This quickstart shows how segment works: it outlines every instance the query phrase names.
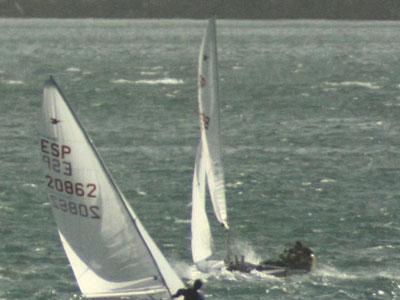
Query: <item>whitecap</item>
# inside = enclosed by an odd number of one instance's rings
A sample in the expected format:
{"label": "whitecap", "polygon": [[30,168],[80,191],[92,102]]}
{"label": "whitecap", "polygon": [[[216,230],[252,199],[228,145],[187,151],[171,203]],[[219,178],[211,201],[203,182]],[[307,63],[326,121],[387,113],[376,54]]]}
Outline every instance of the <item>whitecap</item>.
{"label": "whitecap", "polygon": [[186,219],[181,219],[175,218],[174,221],[176,224],[190,224],[190,220]]}
{"label": "whitecap", "polygon": [[70,67],[65,70],[68,72],[74,72],[74,73],[82,71],[80,70],[82,69],[75,67]]}
{"label": "whitecap", "polygon": [[166,96],[169,98],[176,98],[176,95],[179,94],[180,90],[175,90],[171,93],[167,93]]}
{"label": "whitecap", "polygon": [[318,276],[320,276],[329,278],[333,278],[345,280],[350,279],[354,279],[358,278],[357,274],[352,274],[346,273],[329,266],[321,266],[312,272]]}
{"label": "whitecap", "polygon": [[337,91],[337,88],[332,87],[330,88],[323,88],[322,90],[325,92],[333,92]]}
{"label": "whitecap", "polygon": [[133,83],[135,82],[124,79],[117,79],[116,80],[112,80],[110,81],[111,83],[120,84]]}
{"label": "whitecap", "polygon": [[399,107],[400,105],[400,103],[385,102],[384,104],[383,102],[384,106],[389,107]]}
{"label": "whitecap", "polygon": [[174,94],[168,93],[166,95],[167,98],[176,98],[176,96]]}
{"label": "whitecap", "polygon": [[234,183],[227,183],[226,186],[227,187],[237,188],[238,187],[244,184],[243,183],[242,181],[238,181]]}
{"label": "whitecap", "polygon": [[175,85],[182,84],[185,82],[181,79],[167,78],[162,78],[164,79],[146,80],[138,80],[133,83],[139,84],[158,85],[158,84],[169,85]]}
{"label": "whitecap", "polygon": [[382,87],[374,83],[370,82],[352,81],[346,81],[342,82],[324,82],[324,84],[333,87],[341,87],[339,86],[348,87],[354,86],[357,87],[361,87],[371,89],[379,89]]}
{"label": "whitecap", "polygon": [[15,210],[15,209],[8,206],[2,205],[0,205],[0,211],[10,212],[14,212]]}
{"label": "whitecap", "polygon": [[23,187],[37,188],[37,185],[33,183],[27,183],[23,184]]}
{"label": "whitecap", "polygon": [[138,84],[157,85],[175,85],[182,84],[185,82],[181,79],[169,78],[165,78],[161,79],[147,80],[143,79],[134,81],[130,80],[122,79],[111,80],[111,83],[120,84]]}
{"label": "whitecap", "polygon": [[136,191],[138,195],[145,196],[148,194],[146,192],[139,189],[136,190]]}
{"label": "whitecap", "polygon": [[20,85],[24,84],[24,82],[20,80],[2,80],[1,83],[11,85]]}
{"label": "whitecap", "polygon": [[89,104],[93,107],[99,107],[105,104],[105,103],[100,102],[97,102]]}
{"label": "whitecap", "polygon": [[336,180],[328,178],[323,178],[325,179],[322,179],[321,178],[320,183],[332,183],[336,182]]}
{"label": "whitecap", "polygon": [[159,72],[149,71],[144,71],[140,72],[140,75],[145,76],[150,76],[159,74]]}

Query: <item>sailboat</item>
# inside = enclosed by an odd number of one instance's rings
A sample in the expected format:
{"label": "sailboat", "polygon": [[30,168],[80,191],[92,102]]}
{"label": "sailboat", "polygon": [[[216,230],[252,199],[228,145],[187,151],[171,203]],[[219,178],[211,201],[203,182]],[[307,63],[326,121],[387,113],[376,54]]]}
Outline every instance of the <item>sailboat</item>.
{"label": "sailboat", "polygon": [[172,299],[173,294],[184,285],[154,242],[115,183],[91,140],[76,116],[54,79],[50,77],[45,83],[41,119],[41,132],[40,147],[41,159],[44,170],[48,196],[57,223],[59,236],[82,294],[87,298],[120,299]]}
{"label": "sailboat", "polygon": [[306,253],[301,258],[306,260],[307,267],[303,270],[293,269],[276,261],[274,262],[266,261],[256,264],[244,261],[244,256],[239,257],[235,256],[233,261],[229,243],[227,247],[227,256],[224,261],[210,259],[213,253],[212,237],[210,225],[206,210],[206,192],[207,186],[212,204],[215,217],[225,230],[229,242],[229,230],[225,191],[224,174],[222,162],[222,156],[220,132],[220,111],[218,99],[218,68],[216,30],[215,19],[210,19],[200,49],[198,67],[198,98],[200,129],[200,142],[197,148],[192,186],[191,246],[193,261],[200,270],[206,271],[210,270],[223,269],[248,273],[254,270],[275,276],[284,276],[301,273],[308,272],[315,260],[312,251],[303,247],[302,250],[306,249]]}
{"label": "sailboat", "polygon": [[225,230],[229,231],[226,203],[224,176],[222,161],[222,156],[220,132],[220,111],[218,99],[218,81],[217,58],[216,31],[215,20],[210,19],[201,45],[199,57],[198,80],[198,99],[200,130],[200,141],[197,150],[194,171],[192,186],[192,207],[191,230],[191,245],[193,262],[199,267],[211,262],[207,260],[212,254],[212,238],[210,226],[206,210],[206,186],[208,190],[216,218]]}

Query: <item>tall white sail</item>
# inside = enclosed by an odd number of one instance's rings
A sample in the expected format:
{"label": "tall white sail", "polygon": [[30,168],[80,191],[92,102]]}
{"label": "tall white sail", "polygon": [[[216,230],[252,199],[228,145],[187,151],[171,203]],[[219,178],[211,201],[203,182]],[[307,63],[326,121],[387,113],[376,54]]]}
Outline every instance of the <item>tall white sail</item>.
{"label": "tall white sail", "polygon": [[197,263],[206,259],[212,254],[212,239],[210,227],[206,211],[205,195],[206,183],[206,178],[205,167],[202,158],[202,148],[200,143],[197,150],[192,187],[192,212],[191,231],[192,235],[191,244],[193,262]]}
{"label": "tall white sail", "polygon": [[215,215],[218,220],[225,228],[229,228],[228,224],[225,193],[224,175],[222,163],[220,129],[220,121],[218,97],[218,81],[216,36],[215,19],[210,19],[208,23],[207,30],[202,42],[199,57],[198,84],[198,98],[200,118],[202,153],[202,158],[205,166],[208,186]]}
{"label": "tall white sail", "polygon": [[193,261],[196,263],[206,260],[212,253],[212,237],[209,223],[206,211],[206,181],[207,184],[215,216],[220,223],[227,229],[229,228],[227,218],[224,177],[221,155],[220,128],[220,122],[218,98],[218,82],[216,36],[215,20],[211,19],[208,23],[207,29],[202,42],[199,57],[198,84],[198,98],[201,136],[199,145],[197,149],[193,179],[192,188],[192,214],[191,229],[192,237],[191,244]]}
{"label": "tall white sail", "polygon": [[111,298],[124,296],[133,299],[171,299],[171,295],[184,286],[148,234],[109,174],[100,157],[54,80],[50,78],[45,84],[41,123],[41,155],[47,183],[49,200],[52,205],[61,240],[83,295],[89,298],[107,297]]}

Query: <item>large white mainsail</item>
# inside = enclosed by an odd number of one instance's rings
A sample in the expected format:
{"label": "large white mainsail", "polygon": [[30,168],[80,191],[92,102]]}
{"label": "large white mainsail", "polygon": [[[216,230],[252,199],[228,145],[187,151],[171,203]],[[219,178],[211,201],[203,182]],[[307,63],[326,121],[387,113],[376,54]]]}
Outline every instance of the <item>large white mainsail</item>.
{"label": "large white mainsail", "polygon": [[45,84],[41,123],[41,154],[47,182],[49,200],[52,205],[61,240],[83,295],[89,298],[100,298],[129,297],[129,299],[169,299],[183,284],[148,234],[111,177],[95,148],[54,80],[50,78]]}
{"label": "large white mainsail", "polygon": [[222,162],[220,130],[220,122],[218,96],[218,80],[216,34],[215,20],[210,18],[201,46],[199,57],[198,84],[198,97],[201,137],[199,146],[197,150],[194,174],[193,178],[192,201],[192,256],[195,263],[208,258],[212,253],[211,247],[212,247],[210,228],[205,210],[205,182],[207,179],[207,184],[213,206],[214,213],[218,221],[227,229],[229,228],[227,217],[224,177]]}

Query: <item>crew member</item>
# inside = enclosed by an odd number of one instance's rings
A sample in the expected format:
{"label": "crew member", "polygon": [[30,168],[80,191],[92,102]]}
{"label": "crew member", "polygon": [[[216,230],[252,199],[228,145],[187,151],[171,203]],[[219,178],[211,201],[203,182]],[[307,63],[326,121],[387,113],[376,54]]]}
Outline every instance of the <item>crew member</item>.
{"label": "crew member", "polygon": [[184,300],[204,300],[204,298],[201,292],[199,291],[198,291],[202,286],[202,282],[200,279],[196,279],[194,282],[193,287],[184,289],[180,289],[171,297],[176,298],[182,296],[184,296]]}
{"label": "crew member", "polygon": [[273,265],[295,270],[300,270],[311,271],[314,263],[315,258],[313,252],[310,248],[303,245],[300,241],[296,241],[294,247],[285,250],[279,257],[279,261],[264,261],[259,264],[261,268],[267,265]]}

